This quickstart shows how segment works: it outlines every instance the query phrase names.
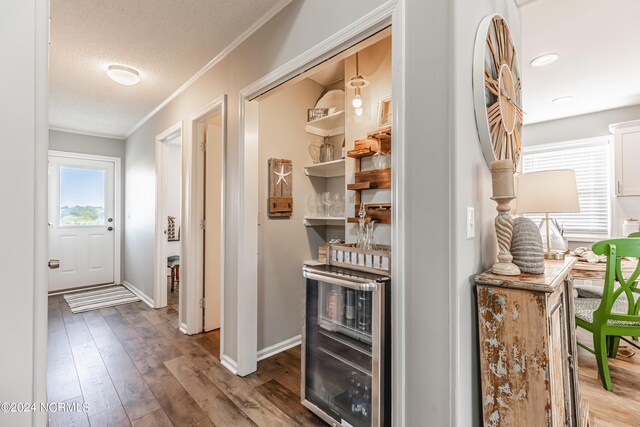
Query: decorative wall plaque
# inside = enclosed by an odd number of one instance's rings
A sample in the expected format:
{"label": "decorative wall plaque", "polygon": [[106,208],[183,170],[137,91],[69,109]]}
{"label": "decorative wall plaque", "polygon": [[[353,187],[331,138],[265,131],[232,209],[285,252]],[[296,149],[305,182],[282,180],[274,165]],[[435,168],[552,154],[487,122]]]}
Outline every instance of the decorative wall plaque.
{"label": "decorative wall plaque", "polygon": [[292,161],[284,159],[272,159],[269,159],[269,182],[268,213],[269,217],[291,217],[293,209],[292,186]]}

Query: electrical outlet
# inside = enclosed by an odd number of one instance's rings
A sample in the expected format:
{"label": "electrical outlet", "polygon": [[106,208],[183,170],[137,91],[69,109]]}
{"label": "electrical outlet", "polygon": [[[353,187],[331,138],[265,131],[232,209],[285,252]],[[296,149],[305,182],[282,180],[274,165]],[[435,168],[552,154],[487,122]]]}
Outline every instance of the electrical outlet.
{"label": "electrical outlet", "polygon": [[467,220],[466,235],[467,239],[474,239],[475,237],[475,209],[472,207],[467,207]]}

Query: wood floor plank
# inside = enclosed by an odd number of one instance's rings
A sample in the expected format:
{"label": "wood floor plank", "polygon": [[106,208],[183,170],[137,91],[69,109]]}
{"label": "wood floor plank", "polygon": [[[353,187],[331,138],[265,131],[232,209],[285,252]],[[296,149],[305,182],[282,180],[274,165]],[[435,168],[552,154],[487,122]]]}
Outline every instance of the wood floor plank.
{"label": "wood floor plank", "polygon": [[84,319],[83,314],[73,314],[70,309],[67,303],[62,299],[60,302],[60,307],[67,333],[69,341],[72,346],[85,343],[92,342],[93,340]]}
{"label": "wood floor plank", "polygon": [[197,371],[195,367],[191,364],[185,356],[182,356],[164,363],[169,370],[185,389],[194,399],[199,406],[204,410],[215,425],[220,427],[225,426],[256,426],[230,399],[227,395],[223,392],[203,374]]}
{"label": "wood floor plank", "polygon": [[134,351],[147,346],[143,338],[138,335],[138,334],[131,326],[121,313],[116,310],[114,313],[106,315],[102,314],[105,320],[123,346],[128,351]]}
{"label": "wood floor plank", "polygon": [[68,339],[62,316],[59,306],[58,299],[53,299],[54,303],[49,302],[49,322],[47,356],[47,389],[48,401],[54,403],[66,401],[82,394],[81,388]]}
{"label": "wood floor plank", "polygon": [[260,426],[297,426],[296,422],[280,409],[262,395],[256,392],[253,383],[244,378],[236,376],[220,365],[215,366],[202,372],[213,382],[255,423]]}
{"label": "wood floor plank", "polygon": [[139,419],[132,422],[132,427],[174,427],[170,420],[161,408],[155,411]]}
{"label": "wood floor plank", "polygon": [[300,402],[299,396],[294,393],[275,379],[273,379],[257,387],[255,390],[264,396],[282,410],[288,412],[286,413],[300,425],[318,426],[322,426],[326,425],[323,421],[305,408]]}
{"label": "wood floor plank", "polygon": [[[595,356],[582,348],[578,348],[578,367],[580,391],[583,398],[589,403],[591,427],[634,427],[639,425],[640,415],[640,395],[637,390],[640,382],[640,350],[635,350],[636,354],[629,358],[619,356],[615,359],[608,359],[609,363],[613,387],[611,392],[603,388],[599,378]],[[592,334],[578,328],[578,340],[592,347]],[[621,342],[621,346],[627,345]]]}
{"label": "wood floor plank", "polygon": [[[52,421],[58,425],[102,425],[165,426],[193,426],[236,425],[281,426],[315,425],[315,417],[301,411],[299,402],[300,360],[300,348],[294,348],[258,363],[258,372],[245,377],[236,376],[223,367],[218,359],[219,345],[219,331],[189,337],[177,330],[177,293],[169,298],[170,306],[161,310],[152,309],[141,302],[87,312],[74,316],[59,297],[49,298],[49,310],[50,396],[54,396],[54,389],[68,389],[60,398],[76,393],[90,405],[90,413],[60,416]],[[66,367],[72,377],[70,369],[74,370],[77,380],[76,388],[63,384],[66,376],[55,372],[66,372],[54,362],[65,358],[70,362]],[[69,327],[74,345],[70,344]]]}
{"label": "wood floor plank", "polygon": [[173,424],[177,426],[206,425],[210,420],[206,413],[197,404],[184,388],[165,366],[161,361],[151,355],[150,357],[135,362],[136,366],[141,373],[162,408]]}
{"label": "wood floor plank", "polygon": [[98,351],[93,340],[89,343],[79,344],[72,347],[73,356],[81,387],[85,402],[89,404],[89,416],[117,406],[121,404],[117,393],[106,368]]}
{"label": "wood floor plank", "polygon": [[[48,423],[49,427],[89,427],[90,425],[87,413],[80,411],[50,411],[48,414]],[[83,404],[83,396],[80,395],[63,402],[66,403],[81,405]]]}
{"label": "wood floor plank", "polygon": [[200,334],[195,337],[196,343],[209,352],[212,356],[218,360],[220,360],[220,334],[218,330],[204,334]]}
{"label": "wood floor plank", "polygon": [[160,408],[156,399],[125,350],[119,343],[105,348],[101,352],[102,357],[125,410],[130,419],[135,420]]}
{"label": "wood floor plank", "polygon": [[107,409],[107,410],[89,417],[89,422],[92,427],[130,427],[131,424],[122,406],[118,406],[113,408]]}

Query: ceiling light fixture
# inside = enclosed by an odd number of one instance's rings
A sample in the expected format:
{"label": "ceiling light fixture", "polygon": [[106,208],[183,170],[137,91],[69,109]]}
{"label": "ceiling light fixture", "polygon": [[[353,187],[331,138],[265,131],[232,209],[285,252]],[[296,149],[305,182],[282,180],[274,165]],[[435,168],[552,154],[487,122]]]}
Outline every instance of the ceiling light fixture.
{"label": "ceiling light fixture", "polygon": [[553,103],[559,104],[560,103],[565,103],[572,100],[573,97],[571,96],[563,96],[556,98],[551,101]]}
{"label": "ceiling light fixture", "polygon": [[133,68],[125,66],[119,65],[109,65],[108,67],[107,74],[113,81],[119,84],[128,86],[138,84],[140,81],[140,73]]}
{"label": "ceiling light fixture", "polygon": [[542,67],[548,65],[549,65],[555,62],[559,59],[559,55],[555,53],[551,53],[543,55],[542,55],[533,59],[530,63],[533,67]]}

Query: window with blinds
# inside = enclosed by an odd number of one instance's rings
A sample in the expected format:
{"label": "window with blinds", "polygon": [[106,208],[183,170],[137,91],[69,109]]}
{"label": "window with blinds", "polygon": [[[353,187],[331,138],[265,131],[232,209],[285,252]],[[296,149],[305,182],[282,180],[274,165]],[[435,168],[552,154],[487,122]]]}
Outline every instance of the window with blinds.
{"label": "window with blinds", "polygon": [[[609,139],[605,137],[586,141],[575,141],[536,147],[523,151],[522,168],[522,173],[560,169],[571,169],[575,170],[581,212],[573,214],[552,214],[564,231],[565,237],[585,236],[606,237],[610,235],[610,214],[611,208],[610,187],[611,183],[610,168],[611,157]],[[542,219],[543,215],[525,215],[538,223]]]}

